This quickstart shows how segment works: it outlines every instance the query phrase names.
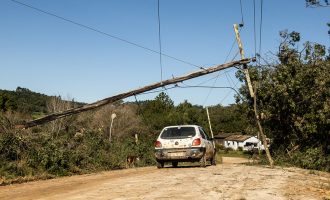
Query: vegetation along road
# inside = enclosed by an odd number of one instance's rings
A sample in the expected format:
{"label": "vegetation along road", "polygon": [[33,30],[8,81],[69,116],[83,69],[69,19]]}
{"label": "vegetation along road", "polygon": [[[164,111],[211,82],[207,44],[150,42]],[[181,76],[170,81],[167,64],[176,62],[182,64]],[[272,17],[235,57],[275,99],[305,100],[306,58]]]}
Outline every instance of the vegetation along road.
{"label": "vegetation along road", "polygon": [[281,168],[277,167],[273,169],[267,167],[244,164],[241,163],[242,158],[224,158],[224,164],[203,168],[191,166],[183,166],[176,168],[167,167],[163,169],[158,169],[155,167],[147,167],[122,170],[118,170],[86,175],[80,175],[49,180],[39,181],[21,184],[17,184],[0,187],[0,199],[59,199],[63,200],[68,199],[172,199],[262,199],[330,199],[330,173],[312,171],[295,168]]}

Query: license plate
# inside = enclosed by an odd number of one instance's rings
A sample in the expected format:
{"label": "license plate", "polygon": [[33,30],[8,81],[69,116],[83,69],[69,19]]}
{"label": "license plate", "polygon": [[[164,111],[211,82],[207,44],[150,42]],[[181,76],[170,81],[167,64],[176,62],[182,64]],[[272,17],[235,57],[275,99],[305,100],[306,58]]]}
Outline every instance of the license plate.
{"label": "license plate", "polygon": [[176,152],[174,153],[169,153],[170,156],[175,157],[180,157],[185,156],[185,152]]}

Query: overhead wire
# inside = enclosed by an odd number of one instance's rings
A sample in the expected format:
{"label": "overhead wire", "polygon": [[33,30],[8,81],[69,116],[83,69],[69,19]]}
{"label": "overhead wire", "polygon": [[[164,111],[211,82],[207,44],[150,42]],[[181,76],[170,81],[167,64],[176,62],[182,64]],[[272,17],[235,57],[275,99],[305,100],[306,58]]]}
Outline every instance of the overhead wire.
{"label": "overhead wire", "polygon": [[[243,26],[244,28],[244,24],[243,7],[242,0],[238,1],[240,2],[240,7],[241,21],[239,32],[240,33],[242,29]],[[226,62],[229,56],[230,55],[235,43],[236,38],[234,38],[234,40],[232,44],[229,52],[225,59],[224,63]],[[204,101],[203,105],[205,108],[205,105],[209,97],[212,92],[212,88],[210,88],[209,92],[206,97]],[[215,85],[220,75],[220,72],[219,72],[215,79],[213,83],[213,85]],[[236,56],[237,56],[239,52],[237,52],[232,60],[234,60]],[[229,80],[228,83],[230,84]]]}
{"label": "overhead wire", "polygon": [[[231,91],[229,91],[225,97],[220,101],[220,104],[222,104],[225,99],[228,99],[226,98],[230,95]],[[237,52],[233,58],[232,60],[234,60],[237,56],[239,52],[238,50]],[[237,87],[235,86],[239,83],[239,79],[238,81],[231,87]],[[231,85],[229,81],[228,81],[230,85]]]}
{"label": "overhead wire", "polygon": [[[226,73],[228,73],[234,69],[235,68],[232,68],[224,72],[220,71],[219,70],[218,74],[210,79],[209,79],[198,84],[199,85],[201,85],[210,81],[214,79],[216,79],[220,76]],[[236,39],[234,38],[233,42],[232,43],[231,47],[226,57],[225,58],[224,63],[227,61],[232,51],[235,44]]]}
{"label": "overhead wire", "polygon": [[[105,32],[101,30],[92,27],[60,16],[52,13],[33,6],[16,0],[9,0],[15,3],[29,8],[42,13],[56,18],[67,22],[78,26],[82,28],[87,29],[106,36],[120,41],[134,46],[160,55],[161,78],[162,81],[163,75],[162,56],[167,57],[169,58],[188,65],[195,67],[199,69],[205,69],[205,68],[187,61],[180,59],[162,52],[161,44],[160,19],[160,11],[159,0],[158,1],[158,15],[159,43],[159,51],[149,48],[139,44]],[[217,80],[220,75],[220,71],[217,76],[211,79],[216,79],[214,82],[212,87],[207,87],[211,89],[204,103],[206,102],[211,92],[212,88],[215,84]],[[241,16],[242,26],[244,23],[243,10],[242,5],[242,1],[240,0],[240,6]],[[154,93],[164,91],[174,88],[178,86],[176,86],[169,88],[165,88],[161,90],[143,93],[142,94]],[[229,56],[230,55],[235,43],[235,39],[231,47],[229,52],[224,62],[226,62]],[[260,33],[262,28],[262,23],[261,21],[260,28]],[[259,49],[261,52],[261,46],[260,44]],[[237,56],[238,52],[237,53],[233,59]],[[260,40],[261,42],[261,37]],[[229,72],[224,72],[227,73]]]}
{"label": "overhead wire", "polygon": [[254,54],[256,57],[257,51],[257,47],[256,40],[257,42],[256,35],[256,4],[255,0],[253,0],[253,17],[254,33]]}
{"label": "overhead wire", "polygon": [[232,85],[231,79],[230,81],[228,74],[227,76],[227,74],[226,72],[225,76],[227,80],[227,82],[228,82],[231,87]]}
{"label": "overhead wire", "polygon": [[[229,91],[225,97],[220,101],[220,104],[222,104],[225,99],[230,95],[232,91]],[[238,80],[235,85],[233,87],[234,89],[239,82]],[[239,94],[238,91],[237,94]],[[239,95],[240,97],[242,96],[240,95]],[[236,90],[235,89],[235,91],[236,91]]]}
{"label": "overhead wire", "polygon": [[[233,87],[223,86],[204,86],[192,85],[194,86],[190,85],[187,85],[183,86],[177,86],[177,88],[206,88],[221,89],[230,89],[234,91],[240,96],[241,96],[237,90]],[[237,86],[237,83],[236,84]]]}
{"label": "overhead wire", "polygon": [[241,24],[244,25],[244,21],[243,12],[242,0],[240,0],[240,4],[241,18]]}
{"label": "overhead wire", "polygon": [[217,78],[222,75],[228,73],[234,69],[235,68],[229,68],[231,69],[224,70],[220,73],[219,73],[215,76],[209,79],[203,81],[197,84],[198,85],[202,85]]}
{"label": "overhead wire", "polygon": [[[27,7],[34,10],[45,14],[59,19],[70,23],[78,26],[82,28],[90,30],[106,36],[134,46],[145,50],[153,53],[160,54],[158,51],[152,49],[139,44],[122,38],[105,32],[95,28],[89,26],[60,16],[52,13],[33,6],[16,0],[9,0],[12,1],[14,3]],[[167,54],[163,53],[161,53],[162,56],[164,56],[182,63],[195,67],[199,69],[205,69],[205,68],[187,61],[183,60]]]}
{"label": "overhead wire", "polygon": [[149,92],[144,92],[136,95],[141,95],[150,94],[163,92],[169,90],[170,90],[177,87],[177,85],[175,85],[171,87],[165,89],[165,88],[158,90],[153,90]]}
{"label": "overhead wire", "polygon": [[161,35],[161,29],[160,14],[160,0],[158,0],[157,6],[158,10],[158,35],[159,51],[159,55],[160,69],[160,73],[161,83],[162,85],[163,77],[163,72],[162,57],[162,50]]}
{"label": "overhead wire", "polygon": [[[203,103],[204,108],[205,106],[207,101],[212,92],[213,88],[210,88],[210,89]],[[219,73],[220,74],[219,72],[218,76],[216,76],[214,81],[212,85],[212,86],[216,86],[215,85],[219,77]],[[232,61],[237,57],[239,51],[238,51],[233,58]]]}
{"label": "overhead wire", "polygon": [[[234,91],[240,96],[239,92],[234,88],[236,87],[227,86],[211,86],[203,85],[205,86],[197,85],[188,85],[184,83],[180,83],[184,85],[185,86],[181,86],[177,84],[176,84],[173,86],[166,89],[167,90],[171,90],[177,88],[185,89],[186,88],[203,88],[210,89],[208,88],[219,89],[230,89]],[[157,93],[165,91],[165,89],[161,89],[159,90],[155,90],[134,95],[136,101],[137,101],[136,96],[141,95],[143,95]],[[237,85],[239,81],[234,84],[234,86],[236,86]]]}
{"label": "overhead wire", "polygon": [[267,66],[271,67],[272,65],[264,58],[262,57],[264,56],[259,55],[259,59],[263,60],[263,61],[266,65]]}
{"label": "overhead wire", "polygon": [[[163,71],[162,54],[162,50],[161,33],[161,28],[160,11],[160,0],[157,0],[157,12],[158,28],[158,34],[159,50],[159,56],[160,70],[161,86],[163,83]],[[163,87],[165,90],[166,94],[170,97],[170,96],[167,90],[166,86],[163,86]]]}
{"label": "overhead wire", "polygon": [[[263,0],[261,0],[260,5],[260,19],[259,34],[259,56],[261,56],[262,42],[262,33],[263,17]],[[259,62],[258,63],[260,67],[260,58],[258,60]]]}

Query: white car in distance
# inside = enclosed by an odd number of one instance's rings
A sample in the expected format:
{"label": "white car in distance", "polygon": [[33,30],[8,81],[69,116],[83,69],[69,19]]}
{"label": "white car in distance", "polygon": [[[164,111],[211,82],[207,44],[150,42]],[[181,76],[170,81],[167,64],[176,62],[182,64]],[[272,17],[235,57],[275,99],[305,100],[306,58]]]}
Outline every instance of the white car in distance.
{"label": "white car in distance", "polygon": [[166,161],[167,162],[171,162],[173,167],[177,167],[179,162],[199,162],[201,167],[206,167],[206,162],[210,161],[212,165],[216,165],[216,152],[212,142],[202,127],[195,125],[180,125],[176,126],[169,126],[164,128],[161,132],[155,143],[155,155],[157,163],[157,168],[163,168]]}

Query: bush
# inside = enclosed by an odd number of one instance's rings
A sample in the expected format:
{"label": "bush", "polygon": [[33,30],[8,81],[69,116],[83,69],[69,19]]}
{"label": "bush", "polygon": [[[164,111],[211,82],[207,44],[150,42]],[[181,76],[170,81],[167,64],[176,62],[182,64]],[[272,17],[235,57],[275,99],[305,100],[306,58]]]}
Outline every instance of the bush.
{"label": "bush", "polygon": [[217,143],[215,144],[216,150],[220,151],[221,150],[225,150],[225,149],[224,145]]}
{"label": "bush", "polygon": [[226,152],[224,153],[229,153],[227,152],[232,151],[234,150],[230,147],[226,147],[224,151]]}
{"label": "bush", "polygon": [[329,155],[325,155],[320,147],[316,147],[318,148],[309,148],[305,150],[296,151],[291,154],[291,157],[279,150],[278,151],[274,153],[274,158],[275,162],[277,165],[288,166],[295,166],[307,169],[320,170],[330,172],[330,157]]}
{"label": "bush", "polygon": [[330,157],[328,154],[327,156],[323,154],[323,152],[321,148],[310,148],[305,151],[295,153],[293,157],[294,164],[295,164],[303,168],[310,169],[319,170],[330,171]]}
{"label": "bush", "polygon": [[36,134],[31,132],[18,133],[12,132],[0,133],[0,178],[5,180],[14,179],[18,177],[35,176],[44,176],[48,177],[70,175],[70,174],[92,172],[103,170],[116,169],[124,168],[126,163],[126,156],[131,155],[136,155],[140,157],[139,166],[154,165],[155,161],[153,149],[154,136],[145,134],[140,136],[140,142],[136,145],[133,137],[120,137],[116,138],[110,143],[107,137],[99,132],[90,130],[79,134],[61,132],[57,137],[53,137],[52,134],[41,132]]}

